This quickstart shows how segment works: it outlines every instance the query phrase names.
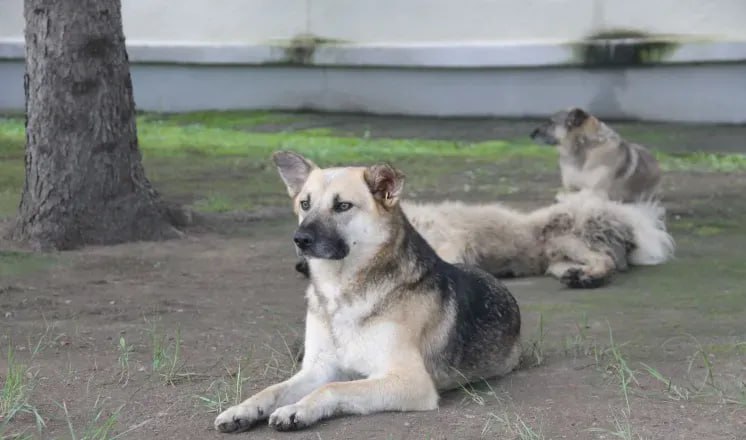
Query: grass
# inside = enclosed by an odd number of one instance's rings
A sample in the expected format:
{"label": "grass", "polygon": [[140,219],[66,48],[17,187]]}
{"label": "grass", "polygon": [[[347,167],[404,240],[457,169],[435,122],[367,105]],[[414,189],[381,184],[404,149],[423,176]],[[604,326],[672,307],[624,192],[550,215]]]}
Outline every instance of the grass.
{"label": "grass", "polygon": [[8,277],[22,275],[43,270],[49,267],[55,262],[54,258],[47,255],[43,255],[25,252],[7,251],[0,250],[0,280]]}
{"label": "grass", "polygon": [[524,347],[520,363],[522,367],[532,367],[541,366],[545,360],[545,351],[544,347],[545,343],[545,334],[543,313],[539,313],[539,317],[538,321],[536,334],[530,342]]}
{"label": "grass", "polygon": [[118,363],[120,370],[120,375],[119,382],[125,384],[129,381],[130,373],[130,367],[129,358],[133,351],[133,347],[126,342],[124,336],[120,336],[119,341],[118,350],[119,348]]}
{"label": "grass", "polygon": [[181,357],[181,348],[182,342],[180,325],[176,330],[172,338],[160,328],[154,321],[148,329],[151,348],[151,362],[152,372],[160,377],[165,384],[174,385],[182,381],[189,379],[194,375],[186,371],[185,363]]}
{"label": "grass", "polygon": [[533,427],[528,423],[518,414],[510,414],[506,412],[498,414],[490,412],[488,420],[482,431],[482,437],[484,437],[497,425],[503,435],[508,436],[513,439],[520,440],[542,440],[545,438],[541,424],[537,427]]}
{"label": "grass", "polygon": [[209,413],[219,413],[226,409],[230,406],[240,404],[243,400],[243,385],[250,379],[242,373],[242,366],[240,360],[234,373],[227,368],[226,369],[228,379],[222,378],[212,382],[207,389],[204,395],[198,395],[194,398],[207,409]]}
{"label": "grass", "polygon": [[145,425],[150,420],[147,420],[130,428],[125,431],[118,434],[113,434],[119,422],[119,417],[124,406],[121,406],[107,415],[108,411],[103,407],[103,400],[98,396],[94,404],[92,411],[82,429],[76,429],[67,407],[66,402],[56,404],[63,410],[71,440],[116,440],[124,437],[134,431]]}
{"label": "grass", "polygon": [[625,401],[627,411],[630,411],[630,405],[629,401],[630,387],[633,384],[639,385],[634,371],[630,368],[628,363],[621,352],[620,347],[615,343],[611,326],[607,322],[609,333],[609,345],[608,352],[610,356],[610,361],[605,369],[618,379],[620,388]]}
{"label": "grass", "polygon": [[[266,161],[276,149],[293,149],[314,159],[332,163],[365,161],[390,160],[400,157],[445,156],[493,158],[499,160],[512,156],[554,158],[555,154],[552,150],[532,144],[529,140],[511,141],[500,140],[474,143],[415,139],[380,139],[334,135],[325,130],[304,130],[289,132],[270,133],[254,132],[234,128],[239,122],[234,118],[224,122],[218,113],[209,118],[207,113],[176,116],[147,115],[138,117],[138,133],[140,146],[145,156],[154,157],[213,156],[237,156]],[[22,159],[25,139],[22,119],[0,119],[0,157]],[[183,124],[182,122],[201,118],[203,122]]]}
{"label": "grass", "polygon": [[595,432],[609,435],[613,438],[617,438],[623,440],[627,440],[642,439],[642,437],[634,433],[631,425],[629,421],[629,410],[624,410],[624,409],[619,412],[621,412],[621,416],[614,414],[613,421],[613,425],[612,429],[596,428],[591,428],[587,430],[590,432]]}
{"label": "grass", "polygon": [[36,427],[39,432],[44,428],[45,422],[37,407],[32,404],[30,400],[38,381],[36,372],[16,360],[12,346],[9,346],[7,354],[7,365],[4,384],[0,393],[0,432],[6,430],[9,423],[15,418],[20,415],[30,415],[34,420]]}

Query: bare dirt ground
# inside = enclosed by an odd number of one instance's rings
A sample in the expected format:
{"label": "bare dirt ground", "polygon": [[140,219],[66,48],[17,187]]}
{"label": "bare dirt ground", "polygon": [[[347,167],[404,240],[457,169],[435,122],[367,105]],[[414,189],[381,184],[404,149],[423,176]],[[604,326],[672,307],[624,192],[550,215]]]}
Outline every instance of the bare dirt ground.
{"label": "bare dirt ground", "polygon": [[[13,244],[0,242],[6,265],[0,275],[0,349],[13,348],[17,361],[29,366],[29,381],[36,385],[29,399],[46,421],[46,428],[38,436],[31,415],[19,415],[1,437],[24,431],[33,438],[72,438],[70,424],[79,440],[87,429],[99,427],[108,419],[116,422],[112,432],[131,439],[206,439],[229,438],[214,432],[208,400],[226,405],[236,399],[236,382],[244,397],[291,374],[302,328],[304,281],[292,270],[295,259],[292,244],[293,219],[289,209],[268,211],[256,217],[232,214],[217,215],[206,224],[189,230],[185,239],[160,243],[138,243],[45,255],[17,254]],[[509,376],[445,394],[438,411],[335,418],[298,433],[277,433],[263,426],[234,438],[281,439],[586,439],[639,438],[662,439],[746,439],[746,207],[744,174],[671,173],[666,178],[668,221],[678,244],[676,260],[659,267],[637,268],[617,276],[609,287],[593,290],[566,290],[549,277],[505,281],[521,305],[527,365]],[[497,192],[507,204],[525,208],[551,202],[558,180],[556,172],[530,174],[510,163],[442,176],[438,184],[416,190],[417,197],[431,199],[454,198],[493,201]],[[442,129],[442,121],[389,122],[363,117],[349,131],[367,130],[372,123],[377,135],[394,135],[406,125],[406,136],[423,136]],[[745,138],[723,136],[722,151],[745,151]],[[467,131],[493,133],[490,121],[455,123],[470,124]],[[0,378],[4,378],[9,359],[0,357]],[[496,191],[506,185],[517,187],[516,191]]]}

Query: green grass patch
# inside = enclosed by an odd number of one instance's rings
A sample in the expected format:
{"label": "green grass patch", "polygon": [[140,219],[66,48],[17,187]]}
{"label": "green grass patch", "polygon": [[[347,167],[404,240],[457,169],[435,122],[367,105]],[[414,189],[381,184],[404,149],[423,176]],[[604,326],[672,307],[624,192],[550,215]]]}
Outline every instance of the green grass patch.
{"label": "green grass patch", "polygon": [[4,376],[4,382],[0,391],[0,433],[6,431],[9,423],[16,417],[22,415],[27,415],[32,417],[35,422],[36,428],[40,433],[45,424],[44,420],[36,407],[30,401],[31,396],[38,382],[37,376],[37,372],[22,364],[17,361],[14,354],[13,348],[10,345],[7,352],[7,366]]}
{"label": "green grass patch", "polygon": [[720,154],[699,152],[683,154],[671,154],[658,151],[654,153],[665,171],[692,171],[715,172],[741,172],[746,171],[746,154],[739,154],[735,153],[727,154]]}
{"label": "green grass patch", "polygon": [[[528,141],[510,141],[500,140],[474,143],[415,139],[376,139],[360,137],[334,135],[327,129],[304,130],[291,132],[264,133],[228,128],[234,122],[221,123],[217,122],[184,124],[170,116],[165,119],[155,119],[154,115],[138,116],[139,143],[145,157],[206,157],[237,156],[264,161],[268,160],[272,152],[281,149],[290,149],[306,155],[310,158],[328,163],[353,163],[389,160],[407,157],[464,157],[503,160],[510,157],[532,157],[553,159],[557,155],[553,150],[536,145]],[[22,157],[24,139],[23,122],[19,119],[0,119],[0,154],[17,158]]]}
{"label": "green grass patch", "polygon": [[0,279],[14,275],[21,275],[38,271],[43,270],[54,264],[55,259],[47,255],[31,253],[10,251],[0,251]]}

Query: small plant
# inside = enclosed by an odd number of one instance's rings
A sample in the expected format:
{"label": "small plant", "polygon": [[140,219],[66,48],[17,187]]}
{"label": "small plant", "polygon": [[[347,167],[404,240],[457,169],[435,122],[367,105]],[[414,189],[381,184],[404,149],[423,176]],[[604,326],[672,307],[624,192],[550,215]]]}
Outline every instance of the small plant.
{"label": "small plant", "polygon": [[518,440],[543,440],[545,439],[541,425],[537,428],[531,427],[519,414],[510,415],[507,413],[500,414],[490,413],[488,420],[482,431],[482,437],[489,433],[495,424],[499,425],[502,434],[509,436]]}
{"label": "small plant", "polygon": [[299,351],[303,350],[303,346],[294,344],[292,348],[290,344],[288,344],[287,339],[282,333],[277,332],[282,342],[283,346],[280,350],[266,343],[265,347],[271,352],[269,361],[265,365],[263,376],[267,376],[271,372],[277,377],[288,377],[298,371],[299,367]]}
{"label": "small plant", "polygon": [[133,351],[133,347],[127,344],[124,336],[120,336],[119,341],[119,351],[118,362],[120,369],[120,375],[119,382],[126,385],[129,379],[130,375],[130,371],[129,356]]}
{"label": "small plant", "polygon": [[146,423],[142,423],[131,428],[124,432],[114,435],[113,432],[118,424],[118,420],[123,406],[120,407],[107,416],[106,411],[99,395],[95,401],[92,412],[88,421],[82,429],[82,432],[78,432],[74,426],[65,401],[56,404],[63,410],[66,419],[71,440],[115,440],[123,437],[127,434],[144,425]]}
{"label": "small plant", "polygon": [[5,379],[0,397],[0,429],[4,430],[13,418],[21,414],[26,414],[30,415],[34,418],[37,429],[40,433],[45,426],[45,423],[37,408],[30,403],[30,397],[37,383],[36,374],[29,368],[15,360],[14,351],[9,345],[7,357],[7,367]]}
{"label": "small plant", "polygon": [[543,314],[540,313],[537,328],[537,332],[534,340],[529,343],[524,349],[522,355],[521,363],[523,367],[534,367],[542,365],[545,359],[544,346],[544,338],[545,334],[543,318]]}
{"label": "small plant", "polygon": [[614,425],[612,429],[594,428],[587,429],[590,432],[594,432],[603,433],[619,439],[626,440],[642,439],[641,436],[634,434],[629,419],[629,411],[623,409],[621,410],[622,416],[620,417],[614,414]]}
{"label": "small plant", "polygon": [[241,362],[239,361],[235,372],[232,372],[226,368],[230,380],[220,379],[212,382],[206,391],[207,394],[203,396],[195,396],[198,402],[207,408],[209,413],[218,413],[230,406],[240,404],[243,400],[243,384],[250,379],[244,376],[242,372]]}
{"label": "small plant", "polygon": [[620,348],[614,341],[613,334],[610,324],[607,323],[609,330],[609,347],[608,352],[611,357],[610,363],[607,365],[606,369],[618,378],[622,393],[625,400],[627,412],[630,412],[629,395],[629,388],[632,383],[639,384],[635,376],[635,372],[630,368],[626,360],[621,353]]}
{"label": "small plant", "polygon": [[182,340],[180,327],[178,327],[171,343],[167,334],[162,332],[156,323],[152,323],[149,331],[150,335],[152,358],[152,371],[160,376],[166,384],[173,385],[183,380],[187,380],[191,378],[192,374],[185,371],[185,366],[181,357],[181,348]]}
{"label": "small plant", "polygon": [[665,385],[665,391],[671,399],[677,401],[681,400],[688,401],[692,396],[691,391],[686,387],[682,387],[674,384],[671,378],[667,378],[658,370],[644,363],[641,363],[642,367],[647,371],[650,376]]}

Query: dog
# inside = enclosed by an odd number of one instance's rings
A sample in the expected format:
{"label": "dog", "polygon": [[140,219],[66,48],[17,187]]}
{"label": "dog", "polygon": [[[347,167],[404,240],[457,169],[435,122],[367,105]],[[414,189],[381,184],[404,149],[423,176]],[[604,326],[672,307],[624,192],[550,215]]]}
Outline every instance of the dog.
{"label": "dog", "polygon": [[607,285],[615,273],[625,271],[631,266],[662,264],[673,257],[675,242],[666,229],[664,219],[665,212],[658,202],[641,202],[630,204],[612,201],[591,191],[563,194],[557,203],[528,212],[522,212],[497,204],[471,205],[458,202],[405,205],[404,210],[417,230],[435,249],[440,256],[448,262],[475,265],[499,278],[551,275],[568,288],[595,288]]}
{"label": "dog", "polygon": [[305,258],[310,269],[310,282],[306,292],[307,306],[304,356],[300,371],[288,380],[269,387],[219,415],[215,421],[216,429],[223,432],[244,431],[267,419],[271,427],[281,431],[302,429],[334,414],[366,414],[383,411],[434,410],[438,405],[439,391],[452,389],[474,380],[506,375],[518,366],[521,351],[519,307],[510,292],[495,278],[478,268],[447,263],[441,259],[409,222],[400,205],[405,175],[388,165],[321,169],[300,155],[290,152],[277,152],[273,159],[292,199],[299,223],[293,239],[299,254]]}
{"label": "dog", "polygon": [[616,201],[629,202],[650,200],[660,197],[659,189],[661,178],[661,171],[657,161],[650,151],[641,145],[628,142],[603,122],[579,108],[572,108],[554,113],[548,121],[535,129],[530,136],[534,141],[557,146],[559,151],[559,160],[562,184],[566,191],[575,191],[585,189],[595,191]]}
{"label": "dog", "polygon": [[[568,288],[596,288],[607,284],[615,273],[627,270],[630,265],[655,265],[664,263],[673,257],[675,245],[673,238],[667,232],[664,221],[665,212],[658,202],[652,201],[627,204],[610,200],[588,190],[561,195],[559,202],[528,212],[521,212],[499,204],[466,204],[452,201],[424,204],[402,203],[403,210],[415,228],[446,262],[477,266],[499,278],[551,275]],[[296,270],[308,276],[308,264],[303,259],[296,264]]]}

